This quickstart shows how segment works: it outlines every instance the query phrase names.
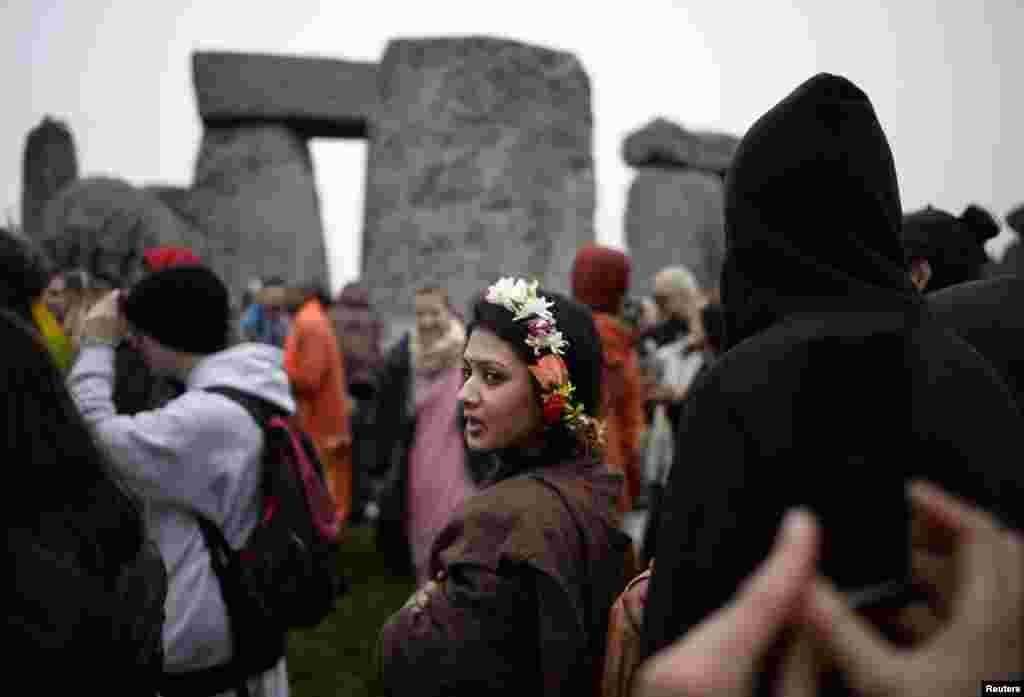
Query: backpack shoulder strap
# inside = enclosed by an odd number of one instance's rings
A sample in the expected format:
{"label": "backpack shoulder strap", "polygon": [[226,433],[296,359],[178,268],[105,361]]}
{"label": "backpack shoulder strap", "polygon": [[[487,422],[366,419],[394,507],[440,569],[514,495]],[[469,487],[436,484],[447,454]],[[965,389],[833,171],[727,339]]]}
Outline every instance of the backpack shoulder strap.
{"label": "backpack shoulder strap", "polygon": [[282,416],[286,414],[285,410],[264,399],[234,387],[218,385],[202,388],[204,391],[221,395],[237,403],[244,408],[262,429],[269,419],[274,416]]}

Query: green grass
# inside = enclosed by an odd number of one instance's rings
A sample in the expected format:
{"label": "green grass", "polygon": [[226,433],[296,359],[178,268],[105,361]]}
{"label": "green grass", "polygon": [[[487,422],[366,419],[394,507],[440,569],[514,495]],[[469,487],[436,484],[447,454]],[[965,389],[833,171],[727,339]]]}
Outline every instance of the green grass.
{"label": "green grass", "polygon": [[376,697],[383,694],[377,674],[377,642],[379,631],[385,620],[405,602],[414,589],[413,579],[397,578],[388,573],[375,549],[372,526],[350,527],[339,553],[339,568],[351,584],[348,593],[338,598],[333,611],[317,628],[290,634],[287,657],[292,697]]}

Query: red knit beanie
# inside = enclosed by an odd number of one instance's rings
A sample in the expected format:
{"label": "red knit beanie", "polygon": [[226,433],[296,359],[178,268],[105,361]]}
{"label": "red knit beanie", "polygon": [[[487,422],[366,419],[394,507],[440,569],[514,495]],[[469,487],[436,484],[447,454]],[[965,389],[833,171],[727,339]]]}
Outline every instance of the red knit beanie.
{"label": "red knit beanie", "polygon": [[572,291],[575,299],[595,310],[603,312],[615,312],[629,288],[631,263],[628,256],[619,250],[590,243],[579,250],[575,258],[571,274]]}
{"label": "red knit beanie", "polygon": [[189,249],[184,247],[165,246],[146,249],[143,253],[145,264],[150,272],[157,272],[178,265],[198,265],[202,261]]}

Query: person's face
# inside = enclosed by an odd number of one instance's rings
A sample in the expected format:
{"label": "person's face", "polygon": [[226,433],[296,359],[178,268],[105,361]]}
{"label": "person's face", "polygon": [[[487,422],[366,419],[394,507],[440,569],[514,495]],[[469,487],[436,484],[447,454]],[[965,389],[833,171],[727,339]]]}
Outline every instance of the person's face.
{"label": "person's face", "polygon": [[696,303],[696,299],[693,293],[686,289],[674,287],[668,284],[656,284],[654,290],[654,300],[662,319],[687,319],[693,314]]}
{"label": "person's face", "polygon": [[465,436],[468,447],[473,450],[492,450],[513,447],[529,447],[537,443],[543,431],[543,420],[541,407],[535,393],[533,378],[526,364],[505,341],[487,329],[475,328],[471,334],[464,352],[464,382],[458,396],[466,419]]}
{"label": "person's face", "polygon": [[448,330],[449,316],[444,297],[437,293],[429,292],[416,294],[414,301],[414,307],[417,331],[427,344],[440,337]]}
{"label": "person's face", "polygon": [[59,321],[63,319],[66,309],[66,285],[64,279],[60,276],[55,276],[45,290],[43,296],[43,300],[49,309]]}

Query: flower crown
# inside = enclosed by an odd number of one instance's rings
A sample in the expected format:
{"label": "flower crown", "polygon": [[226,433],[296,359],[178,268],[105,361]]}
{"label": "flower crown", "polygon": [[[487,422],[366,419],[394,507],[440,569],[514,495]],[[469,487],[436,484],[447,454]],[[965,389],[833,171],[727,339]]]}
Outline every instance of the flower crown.
{"label": "flower crown", "polygon": [[488,288],[485,301],[502,306],[513,313],[513,321],[527,320],[528,334],[526,342],[540,358],[535,365],[527,366],[540,385],[544,423],[550,427],[560,422],[566,425],[589,453],[604,447],[604,425],[600,420],[585,414],[583,405],[574,399],[575,388],[570,380],[568,368],[562,358],[569,343],[558,329],[551,308],[555,303],[537,294],[538,281],[527,282],[523,279],[503,278]]}

